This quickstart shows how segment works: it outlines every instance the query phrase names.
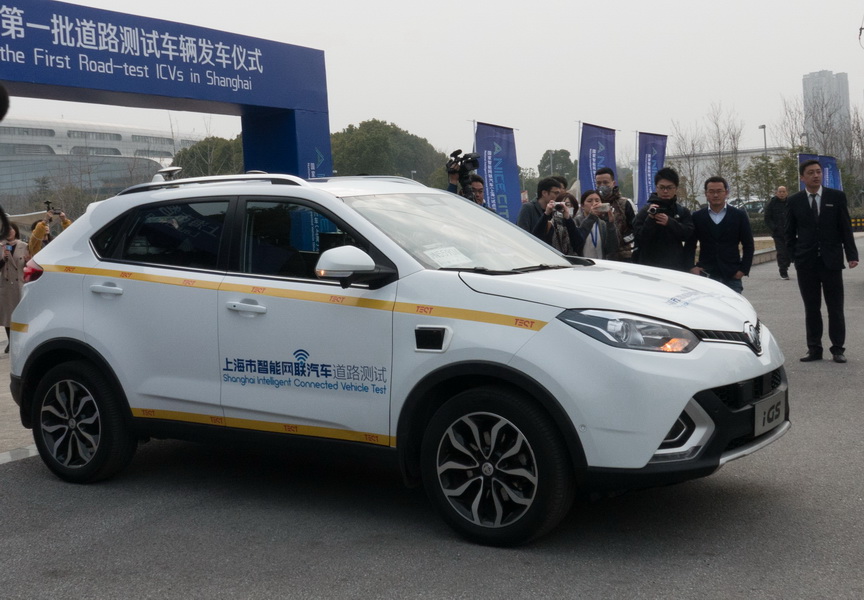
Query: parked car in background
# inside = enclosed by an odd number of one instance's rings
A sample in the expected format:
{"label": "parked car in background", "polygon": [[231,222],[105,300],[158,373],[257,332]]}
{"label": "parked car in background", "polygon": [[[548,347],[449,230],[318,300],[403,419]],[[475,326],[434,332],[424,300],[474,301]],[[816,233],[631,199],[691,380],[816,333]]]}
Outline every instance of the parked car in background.
{"label": "parked car in background", "polygon": [[212,439],[226,444],[235,439],[338,442],[345,453],[358,444],[397,454],[406,483],[423,485],[442,518],[465,538],[490,545],[518,545],[550,531],[568,512],[576,490],[620,490],[673,483],[704,476],[779,439],[789,428],[787,379],[779,346],[747,300],[723,285],[691,274],[630,264],[567,257],[493,213],[465,199],[400,178],[377,177],[304,180],[293,176],[258,174],[156,182],[135,186],[96,204],[30,262],[23,297],[12,318],[11,390],[47,468],[66,481],[84,483],[112,477],[128,464],[140,443],[151,438]]}

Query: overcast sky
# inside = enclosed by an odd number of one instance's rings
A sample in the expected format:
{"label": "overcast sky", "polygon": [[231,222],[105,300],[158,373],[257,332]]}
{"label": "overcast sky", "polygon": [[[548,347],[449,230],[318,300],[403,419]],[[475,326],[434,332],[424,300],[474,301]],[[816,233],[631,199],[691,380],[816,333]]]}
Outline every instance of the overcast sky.
{"label": "overcast sky", "polygon": [[[147,0],[79,0],[76,4],[174,21],[323,50],[326,60],[331,132],[376,117],[425,138],[441,152],[472,147],[474,120],[515,128],[519,165],[535,168],[546,148],[566,148],[576,155],[580,121],[617,129],[618,162],[633,157],[636,131],[671,134],[673,119],[686,126],[702,122],[714,103],[744,122],[742,147],[762,147],[760,124],[768,124],[769,146],[773,144],[771,127],[781,119],[782,101],[801,98],[803,74],[821,70],[848,73],[852,106],[864,103],[864,49],[858,39],[864,16],[864,1],[742,0],[632,0],[587,2],[568,0],[499,1],[475,0],[318,0],[314,2]],[[111,122],[153,128],[234,137],[240,130],[240,118],[160,111],[148,111],[13,98],[8,118],[38,117]]]}

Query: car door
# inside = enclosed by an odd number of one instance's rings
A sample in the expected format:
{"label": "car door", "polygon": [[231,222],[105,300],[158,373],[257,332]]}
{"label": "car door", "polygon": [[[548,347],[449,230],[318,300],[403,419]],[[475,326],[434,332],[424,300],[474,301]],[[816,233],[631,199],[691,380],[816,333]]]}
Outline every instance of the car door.
{"label": "car door", "polygon": [[243,428],[389,445],[389,409],[392,356],[392,314],[396,283],[374,290],[359,284],[346,288],[316,279],[313,269],[321,252],[333,246],[357,243],[354,237],[314,205],[298,200],[251,198],[241,201],[237,219],[242,221],[236,270],[227,274],[218,294],[219,352],[222,387],[222,403],[227,425]]}
{"label": "car door", "polygon": [[220,386],[218,367],[216,312],[217,290],[225,272],[218,268],[218,255],[222,244],[229,199],[212,198],[142,206],[95,237],[93,246],[111,254],[86,276],[84,284],[84,311],[87,341],[108,360],[121,382],[135,416],[221,425]]}

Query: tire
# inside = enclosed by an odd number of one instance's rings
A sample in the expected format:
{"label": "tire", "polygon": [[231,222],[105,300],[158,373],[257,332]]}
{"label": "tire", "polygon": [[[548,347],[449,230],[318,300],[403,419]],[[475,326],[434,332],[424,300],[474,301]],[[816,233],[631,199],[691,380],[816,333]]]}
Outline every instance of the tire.
{"label": "tire", "polygon": [[122,412],[120,398],[106,378],[90,362],[76,361],[61,364],[50,369],[40,381],[35,391],[32,412],[33,434],[40,456],[49,469],[62,479],[75,483],[87,483],[106,479],[116,474],[129,463],[137,447],[137,439],[132,435],[129,425]]}
{"label": "tire", "polygon": [[426,429],[421,449],[421,469],[424,485],[428,495],[445,521],[462,536],[477,543],[496,546],[511,546],[525,543],[543,535],[556,526],[569,512],[575,493],[575,479],[570,459],[560,433],[549,416],[529,398],[496,386],[485,386],[463,392],[448,400],[434,415]]}

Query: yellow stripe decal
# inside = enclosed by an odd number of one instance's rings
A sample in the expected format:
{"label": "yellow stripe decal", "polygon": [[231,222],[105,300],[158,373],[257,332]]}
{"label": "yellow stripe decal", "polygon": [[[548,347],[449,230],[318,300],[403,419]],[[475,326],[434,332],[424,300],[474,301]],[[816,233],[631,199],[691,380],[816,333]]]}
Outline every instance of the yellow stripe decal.
{"label": "yellow stripe decal", "polygon": [[27,333],[30,325],[26,324],[14,322],[13,321],[10,325],[11,332],[12,331],[23,333]]}
{"label": "yellow stripe decal", "polygon": [[427,316],[488,323],[538,331],[548,323],[545,321],[530,319],[497,313],[465,309],[406,303],[396,303],[394,310],[401,313],[418,314]]}
{"label": "yellow stripe decal", "polygon": [[439,306],[404,303],[362,298],[339,294],[311,292],[258,285],[232,284],[189,278],[159,276],[130,271],[75,267],[66,267],[55,265],[42,265],[43,270],[53,272],[100,276],[204,289],[208,289],[282,298],[412,314],[500,325],[535,331],[539,331],[549,322],[491,312]]}
{"label": "yellow stripe decal", "polygon": [[267,432],[360,442],[384,446],[395,446],[395,438],[385,435],[313,426],[243,419],[174,411],[151,409],[131,408],[134,417],[176,421]]}
{"label": "yellow stripe decal", "polygon": [[106,269],[75,267],[65,267],[54,265],[42,265],[43,271],[63,273],[110,277],[135,281],[173,285],[203,289],[219,290],[219,283],[214,281],[196,279],[192,277],[187,278],[160,276],[131,271],[112,270]]}

